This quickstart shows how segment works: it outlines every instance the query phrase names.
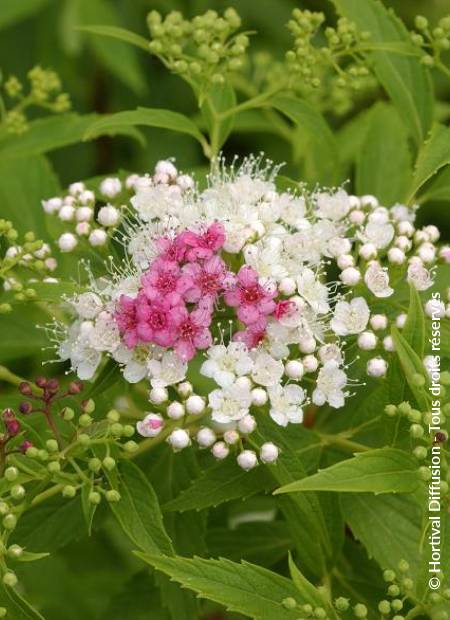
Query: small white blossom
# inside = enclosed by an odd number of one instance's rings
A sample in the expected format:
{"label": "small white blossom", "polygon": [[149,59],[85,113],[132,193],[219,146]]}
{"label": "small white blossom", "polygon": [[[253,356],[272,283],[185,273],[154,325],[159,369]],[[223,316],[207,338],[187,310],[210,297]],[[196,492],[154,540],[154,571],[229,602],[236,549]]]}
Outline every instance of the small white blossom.
{"label": "small white blossom", "polygon": [[259,351],[253,356],[254,366],[251,375],[253,380],[258,384],[266,387],[276,385],[280,380],[284,372],[284,368],[283,364],[280,360],[276,360],[269,354],[264,351]]}
{"label": "small white blossom", "polygon": [[167,351],[163,353],[161,360],[153,359],[149,360],[148,364],[148,368],[151,378],[151,383],[153,387],[165,387],[176,384],[184,380],[187,372],[187,364],[182,361],[176,354],[174,351]]}
{"label": "small white blossom", "polygon": [[366,328],[370,314],[366,300],[362,297],[357,297],[348,302],[340,301],[336,304],[333,318],[331,321],[331,328],[337,335],[344,336],[360,333]]}
{"label": "small white blossom", "polygon": [[314,404],[321,406],[328,402],[332,408],[339,408],[344,405],[345,397],[344,389],[347,383],[347,377],[344,371],[340,369],[336,361],[331,360],[326,362],[319,372],[317,380],[317,386],[312,395],[312,400]]}
{"label": "small white blossom", "polygon": [[303,419],[303,411],[300,405],[304,402],[305,396],[304,391],[298,385],[290,384],[283,386],[279,384],[268,388],[268,392],[271,406],[270,411],[271,418],[279,425],[284,427],[289,423],[301,423]]}
{"label": "small white blossom", "polygon": [[252,399],[250,391],[247,388],[234,384],[225,388],[214,390],[209,395],[209,405],[212,410],[211,419],[220,423],[226,423],[240,420],[248,414]]}
{"label": "small white blossom", "polygon": [[251,373],[254,364],[244,343],[236,342],[231,342],[228,346],[222,345],[215,345],[210,347],[207,352],[208,358],[202,365],[200,371],[205,376],[214,379],[219,386],[226,387],[234,383],[237,377]]}
{"label": "small white blossom", "polygon": [[376,297],[383,298],[391,296],[395,292],[389,285],[389,275],[387,269],[382,267],[378,262],[372,262],[368,267],[365,273],[364,280],[368,288]]}

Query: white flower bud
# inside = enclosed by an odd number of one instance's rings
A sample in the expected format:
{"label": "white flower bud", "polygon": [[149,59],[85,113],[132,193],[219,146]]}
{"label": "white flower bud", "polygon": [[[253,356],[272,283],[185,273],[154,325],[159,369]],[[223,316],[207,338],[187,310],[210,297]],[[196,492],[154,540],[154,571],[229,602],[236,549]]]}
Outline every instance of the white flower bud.
{"label": "white flower bud", "polygon": [[136,174],[132,174],[127,177],[125,181],[125,185],[127,189],[134,189],[139,180],[140,176]]}
{"label": "white flower bud", "polygon": [[355,210],[350,212],[349,217],[350,222],[355,225],[359,226],[363,224],[365,219],[365,213],[362,211],[358,209]]}
{"label": "white flower bud", "polygon": [[358,337],[358,345],[360,349],[365,350],[372,350],[376,348],[377,342],[377,337],[372,331],[366,331],[361,333]]}
{"label": "white flower bud", "polygon": [[179,451],[187,447],[190,443],[190,438],[188,432],[183,429],[179,428],[172,431],[167,440],[172,447],[174,451]]}
{"label": "white flower bud", "polygon": [[58,240],[58,246],[62,252],[71,252],[77,245],[78,241],[74,234],[70,233],[63,233]]}
{"label": "white flower bud", "polygon": [[118,178],[105,178],[100,185],[100,190],[103,195],[109,198],[113,198],[120,192],[122,188],[122,184]]}
{"label": "white flower bud", "polygon": [[423,243],[418,249],[418,254],[421,260],[425,263],[430,263],[436,260],[436,247],[429,243]]}
{"label": "white flower bud", "polygon": [[63,203],[61,198],[57,197],[55,197],[47,200],[43,200],[41,203],[45,213],[49,214],[53,214],[59,210],[62,206]]}
{"label": "white flower bud", "polygon": [[404,253],[400,248],[396,247],[393,247],[388,250],[388,261],[392,264],[397,264],[399,265],[404,263],[406,258],[405,254]]}
{"label": "white flower bud", "polygon": [[312,373],[316,371],[319,365],[319,363],[317,359],[314,355],[307,355],[303,358],[302,362],[304,369],[306,373]]}
{"label": "white flower bud", "polygon": [[256,387],[258,388],[254,388],[251,392],[252,401],[252,405],[259,407],[264,405],[267,403],[268,397],[267,393],[265,389],[260,387]]}
{"label": "white flower bud", "polygon": [[412,244],[410,240],[407,236],[401,235],[394,239],[394,245],[404,252],[408,252],[411,248]]}
{"label": "white flower bud", "polygon": [[107,234],[104,230],[100,229],[94,229],[89,236],[89,243],[94,247],[101,246],[105,244],[108,238]]}
{"label": "white flower bud", "polygon": [[155,174],[160,175],[166,175],[174,179],[178,173],[176,168],[172,162],[168,160],[161,160],[156,163],[155,169]]}
{"label": "white flower bud", "polygon": [[53,271],[57,268],[57,262],[55,258],[51,257],[50,257],[46,259],[45,258],[44,264],[45,262],[45,266],[48,270]]}
{"label": "white flower bud", "polygon": [[193,390],[192,384],[190,382],[184,381],[186,382],[182,382],[176,386],[176,388],[178,392],[181,397],[186,399],[187,398],[192,394]]}
{"label": "white flower bud", "polygon": [[93,209],[87,206],[83,206],[76,209],[75,217],[78,222],[85,222],[90,221],[93,215]]}
{"label": "white flower bud", "polygon": [[439,257],[445,261],[446,263],[450,263],[450,246],[447,245],[440,248],[439,255]]}
{"label": "white flower bud", "polygon": [[251,450],[243,450],[237,457],[237,462],[239,466],[245,471],[249,471],[257,466],[258,462],[257,457],[255,452]]}
{"label": "white flower bud", "polygon": [[372,377],[380,378],[385,376],[387,371],[388,366],[386,360],[380,357],[376,357],[369,360],[367,364],[367,374]]}
{"label": "white flower bud", "polygon": [[237,386],[240,388],[244,389],[249,390],[252,388],[252,382],[250,378],[246,376],[241,376],[236,379],[235,384]]}
{"label": "white flower bud", "polygon": [[359,255],[365,260],[369,260],[373,259],[377,257],[377,249],[375,245],[371,243],[365,243],[360,247],[359,251]]}
{"label": "white flower bud", "polygon": [[299,348],[302,353],[308,354],[313,353],[316,349],[317,344],[316,343],[315,339],[312,337],[303,337],[302,339],[301,337],[299,344]]}
{"label": "white flower bud", "polygon": [[377,331],[378,330],[384,330],[386,329],[388,324],[388,320],[386,316],[381,314],[374,314],[370,319],[370,324],[373,329]]}
{"label": "white flower bud", "polygon": [[349,195],[348,198],[351,209],[357,209],[360,207],[361,203],[360,198],[357,196],[353,195]]}
{"label": "white flower bud", "polygon": [[296,290],[296,284],[293,278],[288,277],[284,277],[280,282],[278,288],[279,292],[283,295],[290,296],[294,294]]}
{"label": "white flower bud", "polygon": [[346,269],[354,266],[355,261],[353,256],[348,254],[343,254],[339,256],[338,255],[337,262],[338,266],[341,270],[345,270]]}
{"label": "white flower bud", "polygon": [[440,236],[440,232],[438,228],[436,226],[432,225],[427,225],[424,229],[425,231],[428,235],[431,242],[436,242],[439,240]]}
{"label": "white flower bud", "polygon": [[348,267],[342,271],[340,275],[340,279],[345,285],[352,286],[356,285],[360,281],[361,277],[361,273],[360,273],[359,269],[352,267]]}
{"label": "white flower bud", "polygon": [[252,415],[248,414],[239,420],[238,424],[238,428],[241,433],[245,434],[249,434],[253,432],[256,428],[256,421],[255,419]]}
{"label": "white flower bud", "polygon": [[267,442],[262,445],[260,449],[260,458],[262,462],[268,464],[273,463],[277,461],[279,455],[279,451],[277,446],[271,442]]}
{"label": "white flower bud", "polygon": [[350,240],[346,238],[336,237],[330,240],[328,244],[328,248],[331,254],[335,257],[347,254],[351,252],[352,245]]}
{"label": "white flower bud", "polygon": [[168,392],[166,388],[162,387],[156,387],[158,388],[153,388],[150,390],[149,397],[150,402],[154,404],[159,405],[165,402],[167,402],[168,398]]}
{"label": "white flower bud", "polygon": [[69,192],[72,196],[76,196],[80,194],[86,189],[84,183],[82,182],[76,182],[69,185]]}
{"label": "white flower bud", "polygon": [[229,430],[225,432],[223,436],[224,440],[228,445],[232,445],[236,444],[239,440],[240,436],[239,437],[239,433],[234,430]]}
{"label": "white flower bud", "polygon": [[153,413],[149,413],[142,421],[137,421],[136,427],[137,431],[141,436],[150,438],[155,437],[160,433],[164,425],[164,421],[161,415]]}
{"label": "white flower bud", "polygon": [[229,454],[229,449],[227,445],[223,442],[221,441],[214,444],[211,450],[211,452],[216,459],[221,460],[225,459]]}
{"label": "white flower bud", "polygon": [[386,336],[383,340],[383,346],[385,350],[389,352],[393,352],[395,350],[393,340],[391,336]]}
{"label": "white flower bud", "polygon": [[58,213],[58,218],[62,221],[68,222],[73,220],[74,218],[75,213],[75,209],[73,206],[65,205],[63,206],[62,206]]}
{"label": "white flower bud", "polygon": [[361,205],[364,207],[368,206],[369,207],[374,208],[378,207],[379,203],[377,198],[375,196],[371,195],[364,195],[360,197],[360,199]]}
{"label": "white flower bud", "polygon": [[196,439],[199,445],[203,448],[207,448],[211,446],[216,440],[216,436],[213,430],[207,427],[204,427],[199,430],[196,436]]}
{"label": "white flower bud", "polygon": [[5,253],[5,257],[11,258],[15,258],[19,253],[19,249],[18,248],[14,246],[10,246],[6,251]]}
{"label": "white flower bud", "polygon": [[173,401],[168,405],[167,410],[167,416],[172,419],[177,420],[181,418],[185,415],[185,408],[183,404],[177,401]]}
{"label": "white flower bud", "polygon": [[304,373],[304,367],[301,361],[297,360],[289,360],[285,365],[285,372],[286,376],[292,379],[296,380],[301,379]]}
{"label": "white flower bud", "polygon": [[120,214],[118,209],[111,205],[106,205],[101,208],[98,213],[97,220],[101,225],[106,227],[115,226],[119,220]]}
{"label": "white flower bud", "polygon": [[412,223],[408,221],[399,221],[397,227],[398,231],[400,235],[403,235],[407,237],[412,237],[414,233],[415,229]]}
{"label": "white flower bud", "polygon": [[395,323],[398,328],[401,329],[403,328],[406,322],[407,318],[407,314],[405,313],[400,313],[396,318]]}
{"label": "white flower bud", "polygon": [[439,318],[443,318],[445,315],[445,305],[442,301],[431,299],[426,303],[425,308],[425,312],[427,316],[434,319]]}
{"label": "white flower bud", "polygon": [[205,400],[200,396],[195,394],[191,396],[186,400],[186,409],[189,414],[197,415],[202,413],[205,408]]}
{"label": "white flower bud", "polygon": [[188,175],[183,174],[183,175],[178,176],[176,181],[178,186],[184,191],[191,189],[194,187],[194,181],[192,177]]}
{"label": "white flower bud", "polygon": [[44,243],[39,250],[34,251],[34,255],[36,258],[43,259],[50,253],[50,248],[48,244]]}
{"label": "white flower bud", "polygon": [[81,204],[85,204],[94,203],[95,201],[95,195],[93,191],[89,190],[84,190],[79,196],[79,200]]}
{"label": "white flower bud", "polygon": [[89,222],[78,222],[75,228],[76,233],[81,236],[85,236],[89,235],[91,228],[91,226]]}
{"label": "white flower bud", "polygon": [[414,241],[418,246],[419,244],[429,242],[429,235],[423,230],[419,230],[415,232],[414,237]]}
{"label": "white flower bud", "polygon": [[67,195],[67,196],[64,197],[63,202],[64,205],[73,206],[74,206],[77,204],[77,200],[75,197]]}

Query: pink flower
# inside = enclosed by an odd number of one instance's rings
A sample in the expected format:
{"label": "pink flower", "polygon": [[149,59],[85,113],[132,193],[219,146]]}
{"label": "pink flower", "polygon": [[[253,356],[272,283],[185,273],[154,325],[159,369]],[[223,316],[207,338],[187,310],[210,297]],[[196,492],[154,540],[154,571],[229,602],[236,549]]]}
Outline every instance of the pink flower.
{"label": "pink flower", "polygon": [[181,316],[184,309],[184,305],[180,305],[179,298],[176,294],[169,295],[159,300],[149,300],[141,293],[136,312],[138,323],[136,328],[136,332],[140,340],[144,342],[157,344],[162,347],[168,347],[173,345],[175,337],[175,331]]}
{"label": "pink flower", "polygon": [[156,242],[156,246],[160,252],[159,257],[166,260],[171,261],[175,261],[179,263],[183,261],[186,251],[186,246],[182,240],[181,235],[177,235],[175,239],[165,236],[159,238]]}
{"label": "pink flower", "polygon": [[180,267],[177,262],[161,258],[157,258],[151,265],[145,274],[141,277],[141,283],[146,296],[149,300],[160,299],[169,294],[178,295],[180,300],[187,289],[192,288],[193,280],[187,275],[182,274]]}
{"label": "pink flower", "polygon": [[212,343],[212,336],[209,327],[211,320],[211,314],[209,310],[208,303],[204,306],[199,304],[199,308],[189,314],[185,307],[181,312],[177,328],[174,349],[179,358],[185,362],[193,358],[197,349],[207,349]]}
{"label": "pink flower", "polygon": [[236,283],[230,290],[226,291],[224,297],[226,304],[233,307],[237,307],[237,316],[244,324],[249,325],[256,322],[263,317],[273,313],[276,307],[276,303],[272,300],[277,295],[276,289],[272,291],[260,285],[258,281],[258,274],[252,267],[246,266],[242,266],[238,273]]}
{"label": "pink flower", "polygon": [[187,251],[186,256],[188,260],[193,261],[200,259],[205,259],[209,258],[221,248],[225,241],[225,234],[223,225],[219,223],[214,223],[208,227],[206,231],[202,234],[196,233],[188,230],[180,234],[178,237],[179,242],[187,246]]}
{"label": "pink flower", "polygon": [[282,300],[277,303],[274,315],[277,320],[280,320],[282,317],[289,316],[297,310],[297,306],[294,301],[286,300]]}
{"label": "pink flower", "polygon": [[222,291],[225,278],[227,274],[226,266],[223,260],[217,256],[212,256],[202,264],[195,262],[188,263],[184,266],[183,271],[190,280],[192,285],[186,293],[184,298],[189,302],[196,302],[205,297],[209,297],[215,299],[218,293]]}
{"label": "pink flower", "polygon": [[252,349],[257,347],[264,338],[266,333],[267,318],[266,320],[265,316],[249,326],[244,330],[238,332],[233,336],[233,340],[237,341],[242,342],[246,345],[248,349]]}
{"label": "pink flower", "polygon": [[136,346],[139,340],[136,329],[138,324],[136,313],[136,300],[122,294],[119,299],[118,305],[114,316],[120,332],[127,347],[132,348]]}

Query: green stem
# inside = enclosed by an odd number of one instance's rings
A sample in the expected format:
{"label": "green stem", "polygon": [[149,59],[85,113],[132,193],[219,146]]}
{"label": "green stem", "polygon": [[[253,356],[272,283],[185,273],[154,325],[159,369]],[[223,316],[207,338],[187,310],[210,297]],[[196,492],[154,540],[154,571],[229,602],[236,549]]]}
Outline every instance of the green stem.
{"label": "green stem", "polygon": [[57,484],[47,489],[33,498],[31,502],[31,506],[39,505],[41,503],[52,497],[62,491],[65,485],[61,484]]}
{"label": "green stem", "polygon": [[331,445],[335,445],[349,451],[353,452],[363,452],[368,451],[371,449],[370,447],[360,443],[352,441],[341,435],[332,435],[320,433],[320,435],[323,445],[327,446]]}

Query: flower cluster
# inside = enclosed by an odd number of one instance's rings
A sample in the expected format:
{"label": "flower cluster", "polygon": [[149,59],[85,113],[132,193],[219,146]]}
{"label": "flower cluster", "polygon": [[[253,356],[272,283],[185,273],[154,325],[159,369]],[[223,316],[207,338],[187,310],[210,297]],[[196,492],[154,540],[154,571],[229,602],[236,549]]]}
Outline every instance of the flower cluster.
{"label": "flower cluster", "polygon": [[[373,377],[384,377],[394,345],[387,332],[379,343],[379,332],[386,330],[392,318],[369,309],[393,294],[400,281],[409,282],[421,292],[432,284],[432,267],[437,260],[446,260],[448,251],[435,248],[439,232],[433,227],[414,229],[414,210],[399,204],[388,210],[372,196],[349,196],[343,189],[312,192],[279,192],[276,187],[276,168],[258,158],[249,158],[239,167],[227,168],[220,162],[210,175],[207,188],[200,191],[189,176],[179,175],[172,162],[159,162],[154,175],[134,179],[130,213],[111,228],[111,236],[119,240],[127,252],[124,264],[110,266],[110,275],[97,279],[91,275],[88,284],[66,302],[75,318],[69,326],[56,325],[51,331],[61,359],[68,361],[81,379],[91,380],[106,355],[119,364],[128,383],[149,380],[151,410],[137,426],[138,432],[149,439],[162,434],[176,451],[188,446],[193,439],[219,459],[237,450],[237,462],[246,471],[259,463],[252,437],[260,416],[269,416],[279,426],[302,422],[306,405],[342,407],[350,393],[349,364],[345,362],[353,343],[374,356],[367,360],[367,373]],[[274,462],[279,449],[270,443],[258,448],[261,462]],[[335,282],[326,281],[330,264],[340,275]],[[404,316],[393,318],[401,326]]]}
{"label": "flower cluster", "polygon": [[67,93],[61,92],[62,88],[60,80],[58,76],[54,71],[36,66],[29,71],[27,75],[29,82],[29,92],[24,93],[23,83],[15,76],[11,76],[4,82],[4,90],[9,99],[15,102],[15,105],[7,111],[4,117],[4,122],[6,130],[11,133],[20,134],[24,132],[28,129],[28,123],[25,112],[28,108],[35,106],[56,113],[62,113],[70,110],[70,100]]}

